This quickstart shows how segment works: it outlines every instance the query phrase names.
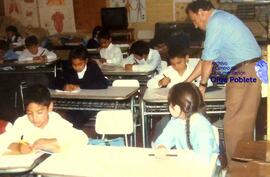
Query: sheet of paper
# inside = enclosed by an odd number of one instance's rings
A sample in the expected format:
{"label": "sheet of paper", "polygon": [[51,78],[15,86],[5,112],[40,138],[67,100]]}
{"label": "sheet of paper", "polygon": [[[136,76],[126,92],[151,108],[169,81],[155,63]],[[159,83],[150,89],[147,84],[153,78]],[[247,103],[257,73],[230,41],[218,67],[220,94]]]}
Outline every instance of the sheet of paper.
{"label": "sheet of paper", "polygon": [[41,155],[45,154],[42,152],[32,152],[34,153],[24,154],[16,154],[6,153],[1,155],[0,158],[0,169],[6,169],[23,168],[29,168],[32,166],[36,159],[38,159]]}

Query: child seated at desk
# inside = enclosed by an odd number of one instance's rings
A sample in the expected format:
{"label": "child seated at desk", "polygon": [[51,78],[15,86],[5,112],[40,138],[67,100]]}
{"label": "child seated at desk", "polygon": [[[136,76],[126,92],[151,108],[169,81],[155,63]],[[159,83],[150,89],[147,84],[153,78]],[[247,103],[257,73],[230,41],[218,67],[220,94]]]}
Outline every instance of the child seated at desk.
{"label": "child seated at desk", "polygon": [[[106,89],[108,86],[108,82],[96,62],[90,59],[88,59],[88,54],[86,48],[82,47],[77,47],[70,52],[70,54],[69,58],[72,66],[72,70],[69,70],[64,73],[64,84],[63,89],[67,91],[71,91],[79,89]],[[67,112],[69,121],[71,121],[74,125],[74,127],[79,128],[83,128],[83,126],[93,114],[94,113],[92,113],[88,111],[77,111],[73,110]]]}
{"label": "child seated at desk", "polygon": [[72,69],[65,72],[64,75],[63,79],[64,81],[64,85],[63,89],[67,91],[72,91],[78,89],[106,89],[108,86],[108,81],[107,81],[99,67],[95,61],[88,58],[88,54],[86,48],[81,46],[76,48],[75,48],[70,52],[69,59],[72,66]]}
{"label": "child seated at desk", "polygon": [[102,29],[102,27],[100,26],[96,26],[93,31],[92,34],[92,38],[88,40],[87,44],[87,48],[92,49],[96,49],[100,47],[100,45],[98,41],[98,37],[99,33]]}
{"label": "child seated at desk", "polygon": [[108,30],[107,29],[103,29],[99,32],[98,36],[98,40],[101,48],[100,51],[100,53],[101,59],[98,60],[102,63],[106,63],[111,64],[120,65],[123,59],[123,55],[121,51],[120,47],[116,46],[117,45],[112,44],[112,39],[110,34]]}
{"label": "child seated at desk", "polygon": [[168,123],[161,134],[154,143],[154,146],[157,150],[157,155],[161,155],[161,156],[166,154],[166,149],[170,149],[174,147],[177,149],[187,149],[192,150],[199,155],[200,158],[206,162],[209,162],[212,154],[215,153],[219,153],[219,149],[214,134],[212,127],[210,123],[204,115],[205,105],[201,94],[197,86],[191,83],[183,82],[185,83],[179,83],[175,85],[171,88],[169,93],[168,100],[169,110],[172,116],[171,120]]}
{"label": "child seated at desk", "polygon": [[5,29],[7,38],[8,45],[12,48],[15,48],[20,47],[24,45],[24,39],[18,31],[16,27],[12,25],[9,26]]}
{"label": "child seated at desk", "polygon": [[32,60],[37,61],[54,60],[58,57],[56,55],[54,52],[50,51],[49,51],[45,48],[39,46],[39,42],[36,36],[33,35],[26,38],[25,43],[26,48],[19,56],[18,60],[21,61],[27,61]]}
{"label": "child seated at desk", "polygon": [[162,68],[161,63],[161,58],[159,53],[157,50],[151,49],[147,43],[143,41],[136,41],[131,45],[130,52],[131,55],[123,61],[123,65],[125,68],[125,70],[132,71],[138,71],[143,72],[156,70],[159,72],[161,72]]}
{"label": "child seated at desk", "polygon": [[58,113],[52,111],[53,109],[53,105],[50,94],[49,90],[45,87],[41,85],[33,85],[27,88],[26,87],[24,94],[26,111],[26,115],[20,117],[15,121],[13,126],[7,132],[3,134],[1,138],[4,142],[0,142],[1,148],[6,147],[10,150],[14,152],[21,153],[29,153],[33,151],[40,150],[44,150],[52,152],[58,152],[74,145],[86,145],[88,142],[88,137],[83,131],[73,128],[72,124],[67,121],[61,117]]}
{"label": "child seated at desk", "polygon": [[[194,69],[189,63],[188,60],[189,60],[189,56],[187,50],[188,49],[183,46],[178,44],[179,45],[171,46],[170,47],[168,52],[170,60],[169,59],[170,64],[171,65],[166,68],[159,74],[150,79],[147,83],[147,87],[150,88],[160,88],[165,87],[170,88],[174,85],[178,83],[183,82],[187,79]],[[209,78],[208,85],[212,85],[212,84]],[[199,85],[199,83],[195,81],[195,85]]]}
{"label": "child seated at desk", "polygon": [[4,60],[9,60],[18,59],[18,54],[16,53],[11,49],[9,49],[8,44],[9,43],[3,40],[0,40],[0,63],[3,63]]}

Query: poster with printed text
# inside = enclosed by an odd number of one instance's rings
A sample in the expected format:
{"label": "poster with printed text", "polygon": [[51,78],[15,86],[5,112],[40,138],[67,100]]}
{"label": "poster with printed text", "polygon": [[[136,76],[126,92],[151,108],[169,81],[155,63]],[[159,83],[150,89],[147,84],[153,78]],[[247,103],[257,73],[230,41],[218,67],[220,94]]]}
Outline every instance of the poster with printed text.
{"label": "poster with printed text", "polygon": [[127,8],[129,24],[130,23],[145,22],[146,20],[146,5],[145,0],[110,0],[110,7],[125,7]]}

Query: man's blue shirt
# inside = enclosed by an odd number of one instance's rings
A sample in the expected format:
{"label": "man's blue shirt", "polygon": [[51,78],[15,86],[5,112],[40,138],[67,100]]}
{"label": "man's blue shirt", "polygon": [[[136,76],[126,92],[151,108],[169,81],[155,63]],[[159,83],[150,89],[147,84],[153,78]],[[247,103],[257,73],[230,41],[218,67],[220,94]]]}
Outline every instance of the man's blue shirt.
{"label": "man's blue shirt", "polygon": [[258,44],[250,30],[246,26],[243,22],[233,15],[224,11],[220,10],[214,10],[214,11],[207,24],[206,29],[206,38],[204,42],[204,49],[202,55],[202,60],[207,60],[222,61],[223,65],[225,64],[229,68],[230,68],[241,62],[255,58],[260,57],[261,55],[261,50]]}

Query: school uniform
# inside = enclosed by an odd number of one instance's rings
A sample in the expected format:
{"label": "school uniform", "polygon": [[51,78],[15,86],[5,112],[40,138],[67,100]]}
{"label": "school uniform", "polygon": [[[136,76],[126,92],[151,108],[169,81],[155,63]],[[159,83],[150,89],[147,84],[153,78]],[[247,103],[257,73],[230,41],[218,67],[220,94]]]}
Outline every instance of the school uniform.
{"label": "school uniform", "polygon": [[28,49],[24,49],[24,50],[19,56],[18,60],[21,61],[28,61],[33,60],[33,57],[42,56],[47,56],[47,60],[55,60],[57,57],[55,53],[51,51],[49,51],[45,48],[41,47],[38,47],[38,51],[37,54],[34,54],[30,53]]}
{"label": "school uniform", "polygon": [[[219,153],[219,149],[215,139],[214,133],[212,127],[210,123],[202,114],[198,113],[194,113],[190,118],[190,141],[194,152],[198,154],[204,160],[209,162],[212,154],[215,153]],[[156,148],[160,145],[164,145],[168,150],[174,147],[177,149],[183,149],[181,150],[189,149],[187,144],[186,137],[186,120],[179,118],[173,118],[173,116],[164,129],[161,135],[157,139],[154,144]]]}
{"label": "school uniform", "polygon": [[88,137],[83,131],[73,128],[73,125],[61,117],[58,113],[54,112],[49,112],[49,119],[47,124],[43,128],[39,128],[35,126],[29,120],[27,115],[20,117],[16,120],[11,128],[7,132],[2,135],[0,135],[0,139],[1,149],[4,150],[3,147],[7,148],[11,143],[20,141],[22,137],[24,141],[28,142],[29,144],[33,144],[37,140],[41,138],[49,138],[47,139],[56,138],[57,142],[61,149],[65,149],[74,145],[86,145],[88,142]]}
{"label": "school uniform", "polygon": [[[78,73],[73,69],[68,71],[64,73],[64,83],[63,88],[65,84],[72,84],[79,85],[81,89],[106,89],[108,86],[108,82],[106,78],[104,76],[98,65],[97,65],[95,61],[90,60],[82,72]],[[93,117],[96,113],[95,112],[83,111],[72,110],[67,112],[67,117],[69,121],[73,123],[74,127],[79,129],[83,128],[84,124],[88,122],[89,118]]]}
{"label": "school uniform", "polygon": [[88,47],[86,48],[95,49],[96,49],[100,47],[100,45],[96,39],[94,38],[90,38],[92,39],[89,39],[86,46]]}
{"label": "school uniform", "polygon": [[64,73],[64,85],[67,84],[72,84],[79,85],[81,89],[106,89],[108,86],[108,81],[104,76],[102,72],[99,67],[95,61],[90,60],[87,64],[83,71],[79,73],[77,72],[73,69],[69,70]]}
{"label": "school uniform", "polygon": [[169,77],[171,81],[167,86],[167,88],[171,88],[174,85],[178,83],[183,82],[187,79],[192,72],[194,70],[191,67],[187,66],[187,67],[183,74],[181,75],[171,66],[169,66],[165,69],[159,74],[150,79],[147,83],[147,87],[150,88],[160,88],[159,84],[158,84],[160,80],[162,80],[164,78],[164,74],[167,77]]}
{"label": "school uniform", "polygon": [[12,44],[17,46],[15,47],[19,47],[24,45],[25,43],[25,39],[21,36],[19,36],[13,35],[11,38],[7,39],[8,44]]}
{"label": "school uniform", "polygon": [[100,50],[100,54],[101,58],[102,58],[106,59],[107,63],[111,64],[120,65],[123,59],[123,55],[120,48],[117,46],[111,43],[110,43],[108,47],[107,48],[103,48]]}
{"label": "school uniform", "polygon": [[17,53],[10,49],[6,51],[4,55],[4,59],[7,60],[19,59],[18,58],[18,54]]}
{"label": "school uniform", "polygon": [[157,70],[159,74],[162,70],[161,59],[160,55],[158,51],[151,48],[148,54],[147,59],[139,60],[136,59],[133,54],[131,55],[123,61],[123,67],[126,64],[134,64],[132,68],[133,71],[138,71],[142,72],[146,71],[150,71]]}

